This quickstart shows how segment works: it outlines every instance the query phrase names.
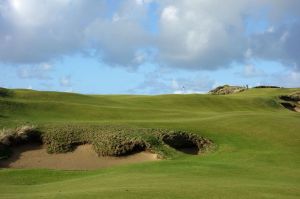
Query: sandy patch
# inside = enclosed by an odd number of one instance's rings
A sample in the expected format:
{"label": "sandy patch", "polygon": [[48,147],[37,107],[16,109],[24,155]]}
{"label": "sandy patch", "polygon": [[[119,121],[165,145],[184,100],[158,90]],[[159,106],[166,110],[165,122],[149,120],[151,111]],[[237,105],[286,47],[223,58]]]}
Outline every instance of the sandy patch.
{"label": "sandy patch", "polygon": [[108,167],[116,165],[121,165],[141,162],[154,161],[158,160],[157,155],[147,152],[142,152],[135,154],[123,157],[99,157],[92,148],[92,145],[83,145],[79,146],[72,152],[61,154],[48,154],[46,150],[45,146],[37,145],[24,145],[13,148],[13,155],[9,159],[0,161],[0,168],[44,168],[53,169],[76,170],[89,170],[101,168]]}

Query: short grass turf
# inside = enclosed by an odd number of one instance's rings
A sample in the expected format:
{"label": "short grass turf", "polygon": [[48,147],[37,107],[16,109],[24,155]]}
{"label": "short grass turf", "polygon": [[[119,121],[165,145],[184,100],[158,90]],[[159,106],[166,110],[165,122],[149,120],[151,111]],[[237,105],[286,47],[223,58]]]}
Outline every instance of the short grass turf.
{"label": "short grass turf", "polygon": [[102,125],[122,125],[147,128],[163,128],[193,131],[214,141],[218,147],[214,151],[201,156],[194,156],[182,154],[171,160],[113,167],[94,171],[61,171],[33,169],[0,169],[0,198],[114,198],[196,198],[300,198],[300,113],[290,111],[282,107],[278,96],[290,93],[298,89],[251,89],[244,92],[232,95],[223,96],[201,95],[172,95],[150,96],[116,95],[112,96],[98,95],[84,95],[50,92],[41,92],[25,90],[14,90],[14,95],[7,97],[0,97],[0,128],[10,128],[26,124],[33,124],[38,126],[67,124]]}

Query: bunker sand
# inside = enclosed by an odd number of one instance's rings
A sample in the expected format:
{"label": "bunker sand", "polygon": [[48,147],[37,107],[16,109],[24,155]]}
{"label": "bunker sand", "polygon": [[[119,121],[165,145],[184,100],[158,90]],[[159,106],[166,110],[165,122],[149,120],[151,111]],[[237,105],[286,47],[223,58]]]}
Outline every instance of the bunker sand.
{"label": "bunker sand", "polygon": [[100,157],[96,154],[91,145],[80,145],[72,152],[65,153],[61,154],[48,154],[45,146],[39,145],[23,145],[23,146],[14,147],[12,156],[9,159],[0,161],[0,168],[43,168],[52,169],[75,170],[90,170],[108,167],[133,163],[145,162],[150,161],[158,161],[157,155],[149,152],[142,152],[127,156],[121,157]]}

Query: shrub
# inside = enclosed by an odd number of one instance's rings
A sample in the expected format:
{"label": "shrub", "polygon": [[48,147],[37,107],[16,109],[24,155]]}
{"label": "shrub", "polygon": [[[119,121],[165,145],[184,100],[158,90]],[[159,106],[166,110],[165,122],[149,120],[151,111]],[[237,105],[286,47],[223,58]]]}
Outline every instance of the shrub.
{"label": "shrub", "polygon": [[0,131],[0,159],[2,159],[7,158],[10,154],[10,147],[13,146],[26,143],[33,142],[41,142],[41,135],[39,131],[33,126],[22,126],[22,127],[14,129],[4,129]]}
{"label": "shrub", "polygon": [[3,129],[0,133],[0,143],[9,146],[16,145],[24,143],[33,142],[41,142],[41,134],[37,128],[33,126],[28,126],[27,125],[14,129]]}
{"label": "shrub", "polygon": [[110,134],[100,137],[96,137],[96,139],[94,139],[93,144],[94,148],[98,155],[107,156],[121,156],[126,155],[137,152],[143,151],[147,149],[147,144],[140,138],[130,138],[130,136],[122,134]]}
{"label": "shrub", "polygon": [[10,90],[5,88],[0,87],[0,97],[9,97],[13,95],[13,91]]}
{"label": "shrub", "polygon": [[272,86],[262,85],[260,86],[256,86],[252,88],[281,88],[277,86]]}

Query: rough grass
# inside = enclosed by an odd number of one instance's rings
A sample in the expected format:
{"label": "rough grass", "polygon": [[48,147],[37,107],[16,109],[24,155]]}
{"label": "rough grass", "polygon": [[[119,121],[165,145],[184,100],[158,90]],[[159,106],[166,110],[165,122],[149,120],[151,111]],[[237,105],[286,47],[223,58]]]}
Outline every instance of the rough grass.
{"label": "rough grass", "polygon": [[39,130],[35,127],[33,126],[29,126],[25,125],[14,129],[7,129],[3,128],[0,132],[0,143],[8,146],[12,146],[30,142],[41,141],[40,134]]}
{"label": "rough grass", "polygon": [[173,131],[165,129],[157,129],[133,128],[118,126],[80,125],[54,125],[50,126],[45,126],[39,129],[32,126],[24,126],[14,129],[3,129],[0,133],[0,154],[2,154],[1,158],[7,158],[9,154],[9,149],[17,145],[37,142],[46,144],[48,153],[64,153],[73,151],[78,145],[87,144],[92,144],[95,151],[99,156],[121,156],[143,151],[150,151],[159,154],[161,158],[171,158],[170,154],[164,152],[168,151],[167,144],[177,150],[178,140],[167,139],[172,137],[181,138],[181,141],[185,143],[193,143],[199,150],[199,152],[204,152],[212,148],[213,143],[209,140],[191,133],[180,131]]}
{"label": "rough grass", "polygon": [[300,91],[296,91],[290,94],[286,95],[284,95],[280,96],[281,99],[288,101],[297,101],[295,102],[300,101]]}
{"label": "rough grass", "polygon": [[215,151],[201,156],[191,156],[176,152],[170,148],[165,152],[175,156],[169,160],[103,169],[98,171],[80,172],[41,170],[24,170],[4,169],[0,170],[0,198],[133,198],[244,198],[300,198],[300,147],[300,114],[288,110],[281,106],[279,96],[290,94],[300,89],[266,88],[248,90],[240,93],[225,96],[209,95],[174,95],[152,96],[102,96],[30,91],[22,90],[15,90],[13,97],[0,97],[0,127],[13,128],[27,123],[42,126],[75,125],[123,125],[132,128],[174,129],[178,131],[182,130],[195,133],[210,139],[216,143],[217,147]]}

